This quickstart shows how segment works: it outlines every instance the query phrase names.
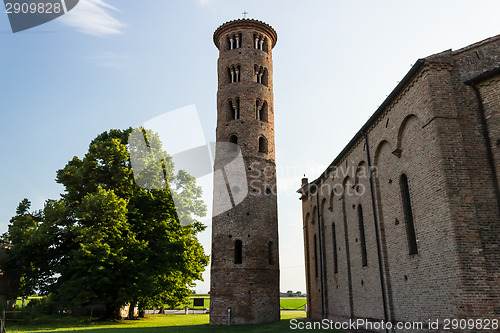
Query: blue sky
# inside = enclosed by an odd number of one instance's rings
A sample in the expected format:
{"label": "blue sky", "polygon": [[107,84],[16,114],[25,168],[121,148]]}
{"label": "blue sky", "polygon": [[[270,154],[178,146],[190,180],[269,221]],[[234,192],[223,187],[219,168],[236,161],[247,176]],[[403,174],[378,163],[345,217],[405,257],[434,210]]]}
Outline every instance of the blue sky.
{"label": "blue sky", "polygon": [[[58,198],[63,189],[54,181],[56,173],[75,155],[82,157],[94,137],[107,129],[137,126],[168,111],[195,104],[208,142],[215,139],[216,116],[217,62],[218,52],[212,40],[214,30],[226,21],[241,18],[244,10],[253,18],[267,22],[278,31],[278,42],[273,52],[276,144],[276,160],[278,170],[281,290],[305,290],[301,208],[296,190],[304,173],[312,180],[328,165],[402,78],[417,59],[449,49],[456,49],[500,33],[500,3],[496,1],[391,1],[193,0],[80,0],[80,4],[67,15],[33,29],[12,34],[6,13],[0,12],[0,63],[2,67],[0,83],[0,172],[2,179],[0,194],[0,234],[5,231],[19,201],[26,197],[32,201],[34,209],[40,209],[47,198]],[[209,226],[199,239],[210,252],[210,219],[204,222]],[[197,290],[205,293],[209,288],[208,268],[203,283],[198,284]],[[206,193],[207,204],[211,204],[211,193]]]}

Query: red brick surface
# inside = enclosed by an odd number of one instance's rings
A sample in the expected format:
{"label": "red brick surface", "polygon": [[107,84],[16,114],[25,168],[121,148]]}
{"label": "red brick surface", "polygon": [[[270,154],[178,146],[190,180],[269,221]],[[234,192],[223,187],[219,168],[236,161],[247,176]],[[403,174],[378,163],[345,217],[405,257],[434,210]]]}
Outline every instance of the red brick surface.
{"label": "red brick surface", "polygon": [[[228,324],[228,309],[231,308],[231,324],[259,323],[276,321],[280,319],[279,292],[279,265],[274,130],[272,47],[275,45],[277,36],[273,28],[262,22],[247,19],[228,22],[220,27],[214,34],[214,41],[219,50],[218,68],[219,82],[217,97],[218,115],[216,138],[218,142],[228,142],[231,135],[236,135],[244,159],[249,193],[243,201],[232,209],[213,218],[212,225],[211,290],[210,324],[223,325]],[[240,111],[240,119],[229,119],[229,101],[239,99]],[[256,100],[267,103],[267,119],[263,121],[256,118]],[[219,205],[222,197],[218,190],[224,192],[227,186],[214,181],[214,206]],[[231,83],[228,69],[234,66],[240,66],[240,81]],[[235,240],[242,241],[242,264],[235,264]],[[241,36],[241,48],[229,49],[228,36]],[[218,153],[216,156],[215,169],[223,168],[231,159]],[[265,69],[268,77],[261,83],[255,82],[255,67]],[[256,49],[254,45],[254,36],[265,38],[264,50]],[[265,137],[268,144],[268,152],[259,152],[259,137]],[[269,251],[269,244],[271,244],[271,261]]]}
{"label": "red brick surface", "polygon": [[[342,155],[337,158],[338,163],[315,181],[302,187],[302,194],[308,303],[308,317],[314,319],[329,318],[340,322],[355,318],[426,323],[430,320],[491,318],[500,319],[500,217],[494,174],[500,174],[500,74],[475,83],[480,92],[487,126],[487,134],[483,129],[477,96],[471,85],[465,82],[500,66],[500,36],[455,51],[448,51],[426,58],[407,83],[366,126],[367,148],[364,135]],[[418,254],[409,254],[406,221],[404,214],[400,178],[404,172],[408,179],[418,250]],[[357,208],[360,204],[363,209],[368,265],[363,268]],[[332,224],[335,225],[338,260],[338,273],[334,273]],[[379,227],[382,274],[379,269],[375,225],[375,216]],[[367,152],[374,169],[372,195],[368,170]],[[385,318],[380,275],[382,275],[385,292],[387,318]],[[314,256],[314,236],[322,241]],[[488,161],[488,149],[494,156],[494,169]],[[315,264],[322,273],[315,275]],[[488,148],[486,136],[492,142]],[[353,193],[357,186],[361,193]]]}

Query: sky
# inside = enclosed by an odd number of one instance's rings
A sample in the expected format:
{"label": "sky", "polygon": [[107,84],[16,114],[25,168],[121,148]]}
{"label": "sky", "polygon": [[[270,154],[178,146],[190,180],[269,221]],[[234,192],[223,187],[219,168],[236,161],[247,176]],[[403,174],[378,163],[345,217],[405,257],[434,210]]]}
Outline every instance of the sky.
{"label": "sky", "polygon": [[[276,158],[278,181],[278,202],[281,290],[305,291],[305,280],[301,204],[297,190],[304,174],[311,180],[317,178],[350,140],[418,59],[450,49],[457,49],[487,38],[500,34],[500,2],[496,0],[465,1],[459,0],[382,1],[362,0],[341,1],[313,0],[80,0],[79,4],[67,14],[50,22],[22,32],[12,33],[5,11],[0,11],[0,171],[2,178],[0,190],[0,234],[5,232],[19,202],[26,197],[32,202],[32,209],[42,209],[45,199],[58,199],[64,188],[55,182],[56,171],[64,167],[73,156],[83,157],[91,140],[104,131],[139,126],[170,111],[189,106],[196,107],[206,142],[215,141],[218,50],[213,43],[213,33],[222,23],[243,17],[242,12],[247,11],[248,17],[266,22],[275,28],[279,39],[273,51],[274,71],[274,99]],[[202,221],[208,228],[198,237],[206,250],[210,254],[211,220],[207,218]],[[208,293],[210,277],[208,266],[203,279],[195,288],[198,293]],[[211,194],[209,190],[204,193],[205,202],[211,207]],[[210,179],[200,179],[200,183],[211,183]]]}

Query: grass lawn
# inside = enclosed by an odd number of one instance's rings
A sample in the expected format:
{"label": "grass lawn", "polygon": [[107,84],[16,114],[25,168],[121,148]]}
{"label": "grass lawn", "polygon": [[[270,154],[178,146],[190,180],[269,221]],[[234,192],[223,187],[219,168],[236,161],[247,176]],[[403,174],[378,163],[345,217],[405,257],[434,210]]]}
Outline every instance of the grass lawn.
{"label": "grass lawn", "polygon": [[[38,296],[34,295],[36,296],[30,296],[26,299],[25,300],[25,307],[30,301],[30,300],[34,299],[38,299],[42,298],[42,296]],[[19,296],[16,301],[16,307],[19,309],[23,308],[22,307],[22,300]]]}
{"label": "grass lawn", "polygon": [[127,333],[166,332],[249,332],[265,333],[278,332],[286,332],[291,331],[290,326],[290,319],[295,318],[301,318],[305,317],[305,311],[285,311],[281,313],[282,321],[269,324],[247,325],[223,326],[208,326],[209,314],[183,315],[153,315],[141,320],[124,321],[116,323],[106,323],[102,322],[90,323],[84,319],[68,317],[45,317],[33,322],[22,324],[24,325],[7,325],[7,332],[53,332],[106,333],[123,332]]}
{"label": "grass lawn", "polygon": [[[281,310],[301,310],[305,311],[304,305],[306,304],[306,297],[281,297],[280,300],[280,306]],[[176,308],[179,309],[183,309],[187,304],[190,309],[196,308],[195,309],[210,308],[210,295],[206,294],[199,294],[195,295],[189,297],[188,305],[187,303]],[[198,306],[193,308],[193,298],[203,298],[205,299],[203,307]],[[42,297],[40,296],[31,296],[25,301],[25,305],[29,304],[30,299],[37,299]],[[21,309],[21,298],[18,298],[16,304],[18,309]]]}
{"label": "grass lawn", "polygon": [[283,310],[300,310],[305,311],[304,305],[307,303],[306,298],[300,297],[293,298],[284,297],[280,299],[280,308]]}

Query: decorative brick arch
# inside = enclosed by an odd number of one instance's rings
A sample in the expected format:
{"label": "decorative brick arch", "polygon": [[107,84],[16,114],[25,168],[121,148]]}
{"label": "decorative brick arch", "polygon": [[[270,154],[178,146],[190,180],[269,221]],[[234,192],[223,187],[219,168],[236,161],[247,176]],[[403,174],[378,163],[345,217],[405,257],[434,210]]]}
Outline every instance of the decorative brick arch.
{"label": "decorative brick arch", "polygon": [[350,176],[347,176],[343,179],[342,186],[343,184],[342,189],[343,187],[342,198],[346,199],[345,198],[345,196],[347,187],[352,186],[352,180]]}
{"label": "decorative brick arch", "polygon": [[392,146],[387,140],[382,140],[377,146],[374,157],[374,166],[378,166],[379,165],[379,161],[382,151],[385,147],[388,147],[389,151],[394,153]]}
{"label": "decorative brick arch", "polygon": [[410,124],[414,121],[416,121],[420,124],[422,123],[421,122],[419,118],[414,114],[408,114],[403,120],[398,130],[397,141],[397,145],[396,149],[392,153],[399,158],[400,158],[403,152],[402,141],[402,139],[409,124]]}

